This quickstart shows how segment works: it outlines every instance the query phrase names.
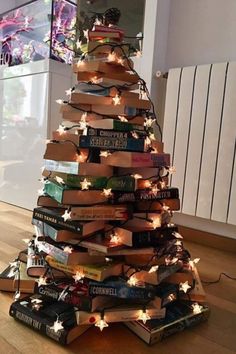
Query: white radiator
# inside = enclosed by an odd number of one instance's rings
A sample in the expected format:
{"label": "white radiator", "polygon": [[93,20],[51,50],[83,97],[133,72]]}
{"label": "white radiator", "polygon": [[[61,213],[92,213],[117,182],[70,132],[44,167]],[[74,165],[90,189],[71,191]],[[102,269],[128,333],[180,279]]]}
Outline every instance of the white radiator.
{"label": "white radiator", "polygon": [[181,202],[181,213],[230,224],[236,225],[236,120],[236,62],[230,62],[173,69],[169,70],[165,110],[163,140],[165,144],[165,151],[172,154],[172,165],[176,167],[176,173],[172,175],[171,185],[179,187]]}

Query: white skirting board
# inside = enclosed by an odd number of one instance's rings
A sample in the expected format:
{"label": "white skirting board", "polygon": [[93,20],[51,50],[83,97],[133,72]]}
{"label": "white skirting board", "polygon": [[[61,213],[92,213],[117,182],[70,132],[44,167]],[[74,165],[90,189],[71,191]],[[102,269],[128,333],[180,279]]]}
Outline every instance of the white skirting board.
{"label": "white skirting board", "polygon": [[[236,225],[236,117],[236,62],[220,63],[190,67],[171,69],[168,77],[165,110],[163,140],[165,144],[165,151],[172,153],[172,163],[176,168],[177,172],[171,177],[171,185],[179,188],[181,199],[181,212],[185,215],[195,216],[200,220],[204,219],[223,224]],[[232,232],[229,237],[234,237]],[[204,223],[199,221],[199,225]]]}

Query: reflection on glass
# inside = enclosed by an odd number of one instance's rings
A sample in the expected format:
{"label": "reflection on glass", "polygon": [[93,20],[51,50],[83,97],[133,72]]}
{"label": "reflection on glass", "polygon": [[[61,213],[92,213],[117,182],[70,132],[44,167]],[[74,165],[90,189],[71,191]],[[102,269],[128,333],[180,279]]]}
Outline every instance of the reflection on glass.
{"label": "reflection on glass", "polygon": [[15,65],[39,60],[50,57],[57,60],[67,63],[72,63],[74,45],[75,39],[76,5],[67,0],[36,0],[21,7],[3,14],[0,18],[0,32],[1,52],[5,54],[10,52],[11,56],[11,65]]}
{"label": "reflection on glass", "polygon": [[80,0],[79,5],[79,27],[80,33],[87,29],[91,29],[96,18],[102,19],[103,15],[107,9],[112,8],[117,8],[121,11],[121,16],[118,25],[120,28],[124,29],[125,33],[124,41],[130,43],[135,49],[141,50],[141,41],[137,38],[143,35],[144,14],[145,6],[145,0],[137,0],[133,1],[121,0]]}
{"label": "reflection on glass", "polygon": [[35,204],[37,190],[39,189],[38,182],[41,167],[43,163],[42,157],[45,149],[45,140],[47,132],[46,114],[47,104],[47,74],[37,74],[32,76],[16,77],[1,81],[2,98],[0,104],[0,142],[0,200],[27,208],[32,208]]}

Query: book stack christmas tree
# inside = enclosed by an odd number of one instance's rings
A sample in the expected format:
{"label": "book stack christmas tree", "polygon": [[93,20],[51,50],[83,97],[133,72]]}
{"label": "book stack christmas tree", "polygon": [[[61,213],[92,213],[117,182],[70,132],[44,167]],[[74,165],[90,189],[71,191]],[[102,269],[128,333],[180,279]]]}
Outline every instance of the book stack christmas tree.
{"label": "book stack christmas tree", "polygon": [[[189,252],[184,248],[182,237],[178,232],[177,226],[171,223],[172,211],[180,209],[178,189],[168,187],[169,175],[175,170],[170,165],[170,154],[163,152],[163,143],[156,140],[153,130],[156,120],[152,105],[145,83],[133,68],[133,63],[129,56],[129,45],[123,42],[123,31],[117,27],[117,9],[111,9],[107,12],[106,25],[95,24],[93,30],[87,32],[88,42],[80,47],[84,52],[74,67],[78,82],[70,92],[69,102],[62,102],[61,109],[63,121],[59,129],[53,133],[52,139],[46,146],[43,179],[44,186],[33,214],[32,222],[37,233],[28,245],[27,274],[38,278],[32,295],[20,299],[21,282],[19,276],[16,298],[10,309],[10,315],[33,328],[62,343],[69,343],[93,325],[102,330],[113,322],[124,322],[126,326],[148,343],[153,343],[170,334],[205,320],[209,311],[196,267],[197,259],[191,260]],[[16,262],[12,267],[18,270]]]}

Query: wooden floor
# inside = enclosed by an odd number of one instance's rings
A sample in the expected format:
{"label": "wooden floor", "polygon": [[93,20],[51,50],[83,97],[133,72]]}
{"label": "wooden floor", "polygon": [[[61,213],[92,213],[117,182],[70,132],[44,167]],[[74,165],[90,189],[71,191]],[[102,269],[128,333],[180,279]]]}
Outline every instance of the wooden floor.
{"label": "wooden floor", "polygon": [[[111,325],[101,333],[97,328],[92,328],[67,347],[62,347],[52,341],[29,329],[8,316],[9,307],[12,300],[12,294],[0,293],[0,353],[10,354],[15,353],[34,354],[43,353],[49,354],[76,353],[87,354],[91,353],[102,354],[106,353],[119,354],[130,354],[151,353],[170,354],[174,353],[183,354],[218,354],[222,353],[229,354],[236,353],[236,282],[223,277],[220,283],[206,287],[207,298],[211,308],[211,315],[209,321],[185,332],[174,335],[151,347],[148,346],[121,324]],[[25,248],[22,239],[31,237],[32,230],[31,221],[31,212],[2,203],[0,203],[0,271],[17,255],[19,250]],[[202,258],[198,267],[202,280],[215,280],[221,271],[236,276],[236,260],[235,254],[191,243],[186,242],[186,246],[190,251],[193,258],[198,257]]]}

